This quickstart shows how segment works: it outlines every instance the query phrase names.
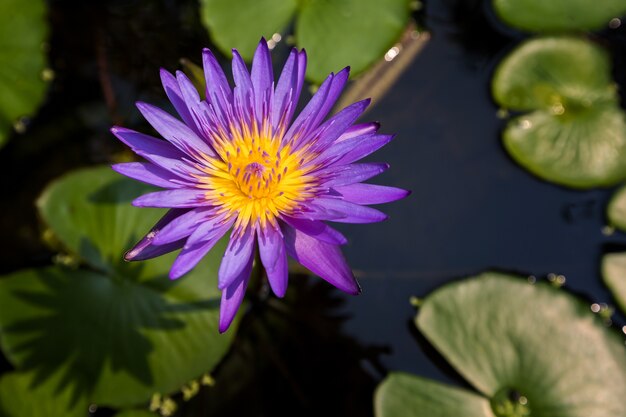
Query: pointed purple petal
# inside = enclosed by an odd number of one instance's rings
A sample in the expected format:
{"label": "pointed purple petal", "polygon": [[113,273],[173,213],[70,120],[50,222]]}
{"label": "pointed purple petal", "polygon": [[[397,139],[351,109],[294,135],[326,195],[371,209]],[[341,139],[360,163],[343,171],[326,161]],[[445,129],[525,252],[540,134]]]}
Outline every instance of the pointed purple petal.
{"label": "pointed purple petal", "polygon": [[248,259],[242,260],[244,266],[242,270],[229,286],[222,292],[222,296],[220,306],[219,332],[223,333],[228,329],[234,318],[242,302],[249,279],[252,268],[253,255],[251,253]]}
{"label": "pointed purple petal", "polygon": [[231,285],[245,267],[247,260],[254,251],[255,231],[251,227],[247,227],[243,232],[239,229],[234,229],[231,235],[230,241],[222,259],[218,273],[218,288],[223,289]]}
{"label": "pointed purple petal", "polygon": [[132,203],[134,206],[141,207],[174,208],[191,208],[209,205],[205,197],[206,193],[206,190],[196,189],[186,189],[178,189],[154,192],[143,195],[135,199]]}
{"label": "pointed purple petal", "polygon": [[285,245],[288,254],[301,264],[311,271],[339,289],[347,293],[355,295],[361,292],[357,282],[338,247],[318,240],[287,225],[282,228],[285,239]]}
{"label": "pointed purple petal", "polygon": [[[300,91],[296,91],[299,82],[298,75],[299,77],[298,66],[299,62],[297,49],[293,48],[284,66],[278,81],[276,88],[272,106],[272,125],[276,130],[282,118],[287,125],[291,120],[291,118],[295,109],[295,105],[290,106],[290,103],[297,103],[299,97]],[[284,115],[288,108],[290,114]]]}
{"label": "pointed purple petal", "polygon": [[328,219],[332,221],[344,223],[355,223],[359,224],[364,223],[372,223],[386,220],[388,216],[378,210],[368,207],[348,202],[343,200],[328,198],[317,198],[312,204],[334,212],[342,213],[344,215],[340,218]]}
{"label": "pointed purple petal", "polygon": [[332,166],[316,171],[316,174],[325,187],[333,187],[342,186],[364,181],[380,174],[388,169],[389,165],[385,163],[357,163],[343,166]]}
{"label": "pointed purple petal", "polygon": [[349,164],[359,160],[369,155],[382,147],[391,141],[395,135],[373,135],[364,137],[360,136],[336,142],[323,152],[316,158],[312,160],[314,163],[325,166],[332,164],[339,165]]}
{"label": "pointed purple petal", "polygon": [[315,127],[320,124],[332,109],[343,90],[349,77],[350,67],[346,67],[334,76],[328,93],[322,106],[317,114],[313,123]]}
{"label": "pointed purple petal", "polygon": [[201,157],[205,155],[212,156],[216,155],[212,148],[192,130],[186,125],[175,118],[168,113],[156,107],[146,103],[138,102],[137,107],[145,118],[154,128],[158,132],[167,140],[187,155],[197,158]]}
{"label": "pointed purple petal", "polygon": [[215,245],[225,234],[229,227],[229,226],[216,229],[211,235],[202,240],[198,239],[190,243],[191,238],[186,242],[182,250],[172,265],[169,275],[171,279],[176,279],[184,275],[196,266],[201,260]]}
{"label": "pointed purple petal", "polygon": [[153,240],[167,224],[180,216],[185,214],[188,210],[184,209],[172,209],[167,212],[145,236],[125,254],[124,259],[127,261],[137,261],[149,259],[162,255],[181,248],[185,244],[183,240],[171,243],[167,245],[159,246],[153,245]]}
{"label": "pointed purple petal", "polygon": [[232,100],[232,92],[225,75],[217,60],[211,51],[205,48],[203,51],[203,62],[206,84],[206,93],[207,101],[212,104],[218,113],[223,117],[227,114],[227,110]]}
{"label": "pointed purple petal", "polygon": [[360,183],[339,187],[335,187],[334,190],[339,193],[344,201],[359,204],[379,204],[393,202],[407,197],[410,193],[410,191],[398,188],[371,184]]}
{"label": "pointed purple petal", "polygon": [[283,216],[283,220],[289,225],[302,232],[324,242],[336,245],[343,245],[347,243],[347,240],[345,236],[322,221],[310,220]]}
{"label": "pointed purple petal", "polygon": [[152,185],[165,188],[180,188],[183,186],[180,182],[180,178],[170,172],[151,163],[145,162],[132,162],[130,163],[123,163],[112,165],[112,169],[117,172],[130,178]]}
{"label": "pointed purple petal", "polygon": [[195,124],[194,120],[192,117],[186,104],[176,79],[173,75],[166,70],[162,68],[160,72],[162,84],[168,98],[173,105],[175,109],[182,119],[196,134],[200,134],[200,132]]}
{"label": "pointed purple petal", "polygon": [[259,247],[259,252],[262,263],[266,271],[269,283],[274,293],[279,297],[283,297],[286,291],[288,278],[286,254],[283,239],[282,233],[269,224],[264,228],[260,228],[257,239]]}
{"label": "pointed purple petal", "polygon": [[161,245],[173,242],[190,236],[198,227],[200,222],[201,222],[212,214],[215,208],[210,207],[199,207],[189,211],[173,220],[168,224],[164,226],[160,232],[155,238],[153,242],[157,245]]}
{"label": "pointed purple petal", "polygon": [[268,46],[266,40],[262,38],[257,47],[252,61],[251,78],[255,96],[255,112],[258,120],[263,113],[263,102],[267,94],[268,90],[272,88],[273,82],[273,72],[271,58]]}
{"label": "pointed purple petal", "polygon": [[354,125],[347,129],[336,141],[339,142],[357,137],[362,137],[372,135],[376,133],[380,127],[380,124],[377,122],[371,122],[369,123],[365,123]]}

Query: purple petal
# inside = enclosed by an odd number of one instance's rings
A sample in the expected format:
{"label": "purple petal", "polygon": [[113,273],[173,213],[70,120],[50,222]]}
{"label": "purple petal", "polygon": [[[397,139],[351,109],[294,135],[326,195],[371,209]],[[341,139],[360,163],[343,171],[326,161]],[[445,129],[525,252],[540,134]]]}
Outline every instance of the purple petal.
{"label": "purple petal", "polygon": [[218,273],[218,289],[224,289],[229,287],[240,274],[242,270],[246,267],[247,260],[254,251],[255,231],[251,227],[247,227],[242,233],[241,229],[234,229],[231,235],[230,241],[222,259]]}
{"label": "purple petal", "polygon": [[[298,88],[299,81],[299,55],[297,49],[293,48],[283,68],[276,88],[272,106],[272,124],[275,129],[279,129],[279,123],[282,122],[288,124],[291,120],[295,107],[293,104],[298,102],[300,91]],[[288,111],[288,115],[284,113]]]}
{"label": "purple petal", "polygon": [[149,259],[168,253],[181,248],[185,244],[183,240],[160,246],[153,245],[153,241],[163,228],[172,221],[180,216],[185,214],[188,210],[184,209],[172,209],[167,212],[145,236],[125,254],[124,259],[127,261],[137,261]]}
{"label": "purple petal", "polygon": [[159,139],[125,128],[115,126],[110,130],[114,135],[133,150],[136,154],[161,167],[177,175],[183,179],[190,179],[190,173],[198,175],[202,173],[186,162],[187,156],[172,145],[166,141]]}
{"label": "purple petal", "polygon": [[224,117],[232,99],[232,93],[226,77],[223,71],[212,52],[206,48],[203,51],[203,62],[206,84],[206,93],[207,101],[214,105],[214,107],[219,114]]}
{"label": "purple petal", "polygon": [[145,118],[154,128],[158,132],[167,140],[179,149],[186,154],[195,158],[202,157],[205,155],[214,156],[216,155],[212,148],[192,130],[186,125],[175,118],[168,113],[156,107],[146,103],[138,102],[137,107]]}
{"label": "purple petal", "polygon": [[381,125],[377,122],[369,122],[371,123],[366,123],[354,125],[347,129],[336,141],[339,142],[349,139],[357,137],[368,136],[373,134],[377,132]]}
{"label": "purple petal", "polygon": [[212,207],[208,208],[200,207],[191,210],[171,221],[170,223],[163,227],[159,234],[155,238],[153,242],[157,245],[162,245],[183,239],[188,237],[197,229],[200,222],[204,220],[212,214],[214,210]]}
{"label": "purple petal", "polygon": [[347,240],[345,236],[325,223],[321,221],[303,219],[283,216],[283,220],[289,225],[306,234],[324,242],[336,245],[342,245],[347,243]]}
{"label": "purple petal", "polygon": [[225,332],[232,322],[242,302],[249,279],[252,268],[253,255],[251,252],[250,255],[246,260],[241,260],[244,265],[242,270],[229,286],[222,292],[222,296],[220,306],[219,331],[221,333]]}
{"label": "purple petal", "polygon": [[339,165],[349,164],[365,157],[379,149],[385,145],[394,138],[394,135],[373,135],[364,137],[360,136],[336,142],[316,158],[312,160],[314,163],[325,166],[332,164]]}
{"label": "purple petal", "polygon": [[311,271],[339,289],[347,293],[355,295],[361,292],[357,282],[338,247],[318,240],[287,225],[282,228],[285,239],[285,245],[288,254],[301,264]]}
{"label": "purple petal", "polygon": [[332,166],[316,171],[316,174],[325,186],[334,187],[352,184],[364,181],[380,174],[388,169],[389,165],[385,163],[358,163],[337,167],[339,166]]}
{"label": "purple petal", "polygon": [[204,240],[197,239],[190,243],[191,237],[187,242],[178,256],[172,265],[169,275],[171,279],[176,279],[184,275],[196,266],[201,260],[215,245],[224,235],[230,226],[229,224],[227,227],[222,227],[215,230],[214,231],[211,236],[206,236]]}
{"label": "purple petal", "polygon": [[219,239],[228,231],[236,219],[235,215],[227,218],[225,214],[220,214],[204,219],[189,237],[186,244],[193,244],[199,241],[204,241],[212,239],[219,235]]}
{"label": "purple petal", "polygon": [[240,113],[239,118],[248,123],[250,123],[252,114],[251,105],[253,102],[254,92],[250,75],[244,62],[237,50],[233,49],[233,57],[232,66],[233,76],[235,83],[235,104],[236,110]]}
{"label": "purple petal", "polygon": [[327,210],[337,213],[341,213],[344,215],[340,218],[328,219],[336,222],[349,223],[370,223],[379,222],[387,219],[389,217],[378,210],[368,207],[342,200],[329,198],[317,198],[311,204],[322,207]]}
{"label": "purple petal", "polygon": [[146,194],[135,199],[132,203],[134,206],[141,207],[174,208],[191,208],[208,205],[206,198],[206,190],[196,189],[194,188],[190,189],[184,188],[186,189],[179,189],[159,191]]}
{"label": "purple petal", "polygon": [[112,169],[117,172],[130,178],[152,185],[165,188],[179,188],[184,186],[180,184],[180,178],[170,172],[151,163],[143,162],[132,162],[130,163],[122,163],[113,165]]}
{"label": "purple petal", "polygon": [[262,116],[263,112],[264,100],[267,95],[268,90],[272,88],[273,82],[273,72],[271,58],[266,40],[262,38],[257,47],[252,61],[251,78],[255,96],[255,113],[258,119]]}
{"label": "purple petal", "polygon": [[261,261],[266,271],[269,283],[274,293],[279,297],[283,297],[286,291],[288,279],[287,260],[282,234],[271,225],[267,224],[266,228],[260,228],[257,239]]}
{"label": "purple petal", "polygon": [[410,191],[398,188],[371,184],[360,183],[339,187],[335,187],[334,190],[341,194],[343,200],[353,203],[360,204],[379,204],[393,202],[407,197],[410,193]]}
{"label": "purple petal", "polygon": [[320,124],[328,114],[336,102],[342,92],[349,77],[350,67],[346,67],[333,77],[329,91],[323,104],[316,116],[313,122],[313,126],[316,126]]}
{"label": "purple petal", "polygon": [[160,71],[161,79],[164,89],[168,98],[173,105],[175,109],[182,119],[195,133],[200,134],[200,132],[195,124],[193,117],[192,117],[186,104],[177,81],[173,75],[163,68]]}

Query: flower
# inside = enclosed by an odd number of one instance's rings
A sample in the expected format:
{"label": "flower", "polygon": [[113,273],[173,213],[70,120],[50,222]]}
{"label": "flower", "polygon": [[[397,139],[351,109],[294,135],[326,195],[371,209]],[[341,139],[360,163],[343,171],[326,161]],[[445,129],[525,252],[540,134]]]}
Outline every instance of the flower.
{"label": "flower", "polygon": [[306,52],[292,49],[275,86],[269,49],[263,38],[255,52],[250,73],[238,52],[233,50],[232,69],[235,87],[231,88],[214,55],[207,48],[202,52],[206,83],[206,100],[202,100],[190,80],[180,70],[174,76],[162,68],[161,78],[166,94],[183,121],[150,104],[137,102],[138,109],[164,140],[121,127],[112,127],[112,133],[148,162],[117,163],[112,168],[125,176],[166,189],[141,196],[133,201],[134,206],[170,208],[167,213],[142,240],[126,254],[125,260],[145,260],[182,248],[171,268],[170,277],[176,279],[191,270],[228,231],[233,230],[218,271],[218,286],[222,293],[219,324],[220,333],[228,329],[242,301],[251,272],[256,246],[272,290],[279,298],[285,294],[288,278],[287,255],[341,290],[356,295],[361,291],[339,248],[347,238],[324,222],[369,223],[387,219],[382,212],[363,205],[391,202],[407,196],[409,192],[397,188],[361,183],[387,170],[388,165],[381,163],[354,163],[389,142],[393,136],[377,134],[378,123],[353,124],[370,103],[367,99],[351,105],[324,121],[348,80],[349,68],[329,76],[296,119],[292,120],[303,84],[306,65]]}

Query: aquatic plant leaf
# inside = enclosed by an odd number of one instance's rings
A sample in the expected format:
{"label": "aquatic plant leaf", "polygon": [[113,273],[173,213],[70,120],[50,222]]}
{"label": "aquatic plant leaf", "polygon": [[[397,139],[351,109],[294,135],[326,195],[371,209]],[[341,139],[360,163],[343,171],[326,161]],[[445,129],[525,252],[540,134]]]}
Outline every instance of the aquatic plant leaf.
{"label": "aquatic plant leaf", "polygon": [[154,392],[172,393],[190,380],[212,370],[227,351],[234,332],[220,336],[217,329],[219,298],[217,287],[217,266],[223,252],[219,249],[206,257],[192,272],[176,281],[169,280],[167,274],[174,255],[143,262],[127,263],[121,261],[124,249],[145,233],[164,212],[132,208],[127,199],[138,196],[140,185],[115,173],[108,166],[75,172],[51,184],[39,201],[41,215],[62,242],[95,270],[69,269],[58,266],[20,271],[0,278],[0,346],[17,369],[34,371],[43,385],[57,382],[59,388],[69,387],[76,399],[86,398],[93,403],[117,407],[128,406],[147,401]]}
{"label": "aquatic plant leaf", "polygon": [[233,48],[237,50],[245,60],[250,61],[261,37],[269,39],[276,33],[283,33],[292,20],[298,6],[298,0],[200,0],[200,13],[203,25],[207,28],[213,42],[225,55],[230,56]]}
{"label": "aquatic plant leaf", "polygon": [[286,36],[286,30],[294,18],[295,45],[308,51],[308,60],[307,78],[316,83],[321,83],[330,72],[337,72],[347,66],[351,66],[353,76],[363,71],[378,60],[382,59],[385,53],[400,37],[410,17],[410,0],[319,0],[314,1],[278,0],[202,0],[201,5],[201,13],[205,27],[209,30],[212,39],[223,52],[229,55],[232,48],[237,48],[245,60],[251,60],[257,40],[264,35],[268,40],[275,32]]}
{"label": "aquatic plant leaf", "polygon": [[615,86],[611,78],[609,57],[605,50],[587,40],[574,37],[544,37],[525,42],[504,59],[495,72],[492,85],[494,99],[506,109],[531,113],[519,116],[509,122],[503,133],[504,145],[513,158],[521,165],[539,177],[563,185],[576,188],[586,188],[612,185],[626,178],[626,116],[619,105]]}
{"label": "aquatic plant leaf", "polygon": [[46,67],[45,41],[48,33],[46,17],[46,3],[42,0],[34,0],[26,2],[19,0],[5,0],[0,3],[0,65],[0,146],[4,144],[8,138],[14,125],[20,126],[19,119],[30,116],[36,111],[44,97],[47,87],[47,83],[44,79],[44,71]]}
{"label": "aquatic plant leaf", "polygon": [[599,0],[595,1],[583,0],[493,0],[493,6],[496,13],[501,20],[510,26],[526,31],[535,32],[552,32],[576,30],[593,30],[600,29],[606,26],[612,18],[619,18],[626,14],[626,5],[623,0]]}
{"label": "aquatic plant leaf", "polygon": [[622,231],[626,232],[626,186],[622,186],[616,191],[609,202],[607,209],[607,215],[610,225],[619,229]]}
{"label": "aquatic plant leaf", "polygon": [[393,372],[377,387],[374,401],[375,413],[377,417],[462,417],[493,417],[489,402],[485,397],[471,392],[412,375],[397,372]]}
{"label": "aquatic plant leaf", "polygon": [[604,282],[611,291],[615,300],[623,312],[626,313],[626,253],[612,253],[604,256],[602,262],[602,274]]}
{"label": "aquatic plant leaf", "polygon": [[596,417],[626,415],[626,403],[620,400],[626,396],[626,353],[620,336],[604,326],[601,319],[593,315],[588,305],[562,290],[546,284],[529,284],[524,278],[498,273],[485,273],[477,277],[447,285],[437,290],[425,299],[416,318],[416,324],[422,333],[454,368],[483,395],[489,398],[496,416],[504,416],[507,408],[518,407],[515,416],[530,412],[532,416],[571,417]]}
{"label": "aquatic plant leaf", "polygon": [[296,20],[295,33],[297,45],[306,49],[310,58],[306,76],[318,83],[323,81],[329,72],[336,72],[347,66],[351,66],[351,72],[354,77],[375,62],[382,59],[386,51],[390,49],[400,37],[409,19],[410,14],[409,1],[405,0],[336,0],[332,1],[311,1],[305,2]]}
{"label": "aquatic plant leaf", "polygon": [[84,400],[77,402],[72,401],[70,390],[58,390],[51,384],[36,385],[37,381],[32,373],[24,373],[13,372],[3,374],[0,378],[0,417],[50,417],[54,416],[73,417],[83,417],[88,415],[88,403]]}

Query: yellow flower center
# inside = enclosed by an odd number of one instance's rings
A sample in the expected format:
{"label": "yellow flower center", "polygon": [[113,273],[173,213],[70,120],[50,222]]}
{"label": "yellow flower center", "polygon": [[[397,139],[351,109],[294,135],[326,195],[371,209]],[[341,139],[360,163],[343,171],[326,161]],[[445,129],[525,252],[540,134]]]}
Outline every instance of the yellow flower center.
{"label": "yellow flower center", "polygon": [[269,222],[276,224],[275,219],[280,214],[290,214],[301,202],[313,197],[311,189],[315,182],[313,177],[307,174],[309,169],[301,168],[304,160],[302,151],[292,151],[289,146],[280,147],[280,138],[271,134],[270,129],[263,129],[260,134],[256,128],[251,132],[243,132],[231,127],[230,139],[221,139],[229,136],[222,134],[215,141],[215,148],[221,159],[205,158],[205,164],[199,168],[208,175],[199,178],[201,182],[201,187],[207,189],[206,198],[215,205],[221,207],[221,211],[237,216],[235,228],[246,226],[258,222],[263,228]]}

